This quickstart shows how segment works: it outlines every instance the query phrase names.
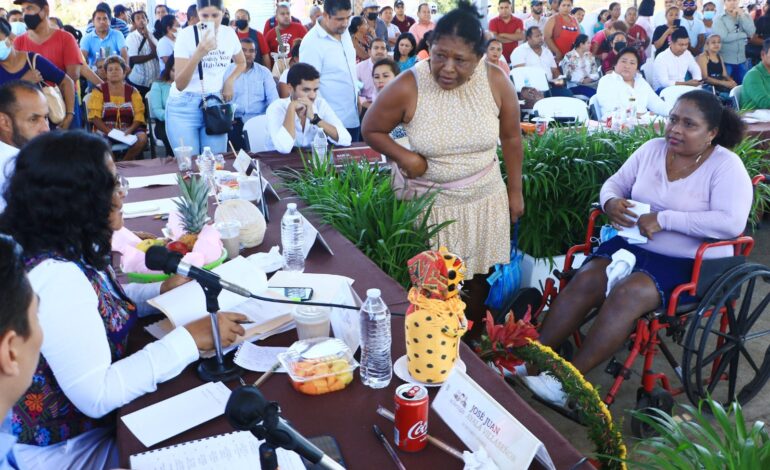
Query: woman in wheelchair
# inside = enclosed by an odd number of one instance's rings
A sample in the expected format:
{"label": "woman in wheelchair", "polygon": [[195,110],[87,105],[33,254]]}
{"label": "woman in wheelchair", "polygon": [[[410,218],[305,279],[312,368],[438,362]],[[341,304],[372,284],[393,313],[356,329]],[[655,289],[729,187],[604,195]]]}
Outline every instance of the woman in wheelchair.
{"label": "woman in wheelchair", "polygon": [[[601,206],[615,228],[622,230],[636,226],[648,241],[643,244],[630,244],[625,237],[617,236],[602,243],[553,302],[540,330],[540,342],[551,347],[558,347],[578,329],[592,309],[598,309],[598,313],[573,361],[574,366],[584,374],[606,361],[623,345],[639,317],[665,306],[674,288],[690,280],[695,254],[701,242],[710,238],[726,239],[738,236],[744,230],[752,201],[752,182],[740,158],[730,150],[743,139],[744,125],[735,112],[722,106],[718,98],[704,91],[696,90],[682,95],[674,105],[665,128],[664,137],[650,140],[636,150],[620,169],[602,187],[600,197]],[[529,389],[547,401],[564,407],[567,398],[560,383],[550,375],[542,373],[523,377]],[[607,295],[609,266],[614,258],[635,258],[629,273],[612,284]],[[730,246],[707,251],[707,257],[733,256]],[[650,213],[639,213],[634,201],[650,205]],[[517,374],[527,374],[523,367],[518,367]]]}

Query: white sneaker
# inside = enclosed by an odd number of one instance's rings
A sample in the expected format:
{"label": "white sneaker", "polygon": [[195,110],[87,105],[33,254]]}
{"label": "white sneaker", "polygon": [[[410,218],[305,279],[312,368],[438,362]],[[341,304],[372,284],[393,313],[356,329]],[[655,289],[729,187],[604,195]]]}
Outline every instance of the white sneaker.
{"label": "white sneaker", "polygon": [[567,396],[564,391],[561,383],[551,375],[545,372],[543,372],[536,376],[524,376],[522,377],[529,389],[536,395],[542,399],[560,407],[566,407],[567,400]]}

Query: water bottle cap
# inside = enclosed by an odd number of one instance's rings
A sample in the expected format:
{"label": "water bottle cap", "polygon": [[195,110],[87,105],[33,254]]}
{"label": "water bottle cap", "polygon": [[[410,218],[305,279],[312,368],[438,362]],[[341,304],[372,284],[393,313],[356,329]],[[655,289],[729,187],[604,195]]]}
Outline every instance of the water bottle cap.
{"label": "water bottle cap", "polygon": [[287,209],[292,210],[296,210],[297,208],[297,207],[296,203],[288,203],[287,205]]}
{"label": "water bottle cap", "polygon": [[372,298],[377,298],[381,297],[381,293],[380,289],[374,288],[367,290],[367,297]]}
{"label": "water bottle cap", "polygon": [[205,146],[203,149],[204,152],[208,152],[206,151],[210,152],[211,150],[209,146]]}

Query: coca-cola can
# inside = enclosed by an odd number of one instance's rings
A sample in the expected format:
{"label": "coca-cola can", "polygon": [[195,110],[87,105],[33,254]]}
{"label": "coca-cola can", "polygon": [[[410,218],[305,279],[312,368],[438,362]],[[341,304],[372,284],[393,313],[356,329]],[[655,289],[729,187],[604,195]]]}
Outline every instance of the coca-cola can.
{"label": "coca-cola can", "polygon": [[415,452],[423,449],[427,445],[428,428],[429,398],[427,388],[421,385],[407,383],[398,387],[395,392],[395,413],[394,440],[399,449],[410,452]]}

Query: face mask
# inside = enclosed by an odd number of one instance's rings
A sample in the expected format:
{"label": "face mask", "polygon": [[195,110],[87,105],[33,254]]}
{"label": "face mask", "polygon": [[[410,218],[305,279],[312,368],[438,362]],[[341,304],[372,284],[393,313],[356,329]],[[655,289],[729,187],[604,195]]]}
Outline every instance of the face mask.
{"label": "face mask", "polygon": [[375,21],[377,18],[378,14],[375,12],[369,12],[367,16],[368,20],[373,21]]}
{"label": "face mask", "polygon": [[622,41],[620,42],[615,43],[614,48],[615,51],[618,52],[622,51],[626,46],[627,43]]}
{"label": "face mask", "polygon": [[37,14],[31,15],[27,15],[25,14],[23,18],[24,20],[24,24],[28,27],[26,28],[31,29],[33,30],[42,22],[42,18]]}
{"label": "face mask", "polygon": [[713,20],[715,16],[716,11],[706,11],[702,13],[705,20]]}
{"label": "face mask", "polygon": [[241,30],[246,29],[248,26],[248,21],[244,19],[240,19],[235,22],[237,28]]}
{"label": "face mask", "polygon": [[223,26],[228,26],[230,22],[230,18],[226,16],[224,17],[223,18],[221,24]]}
{"label": "face mask", "polygon": [[2,40],[4,41],[0,41],[0,61],[3,61],[7,59],[10,54],[12,47],[7,44],[9,40]]}
{"label": "face mask", "polygon": [[27,31],[27,27],[24,23],[20,22],[13,22],[15,23],[11,23],[11,31],[14,35],[18,36],[26,32]]}
{"label": "face mask", "polygon": [[687,17],[694,15],[694,14],[696,11],[696,9],[685,9],[684,12],[684,16],[689,16]]}

